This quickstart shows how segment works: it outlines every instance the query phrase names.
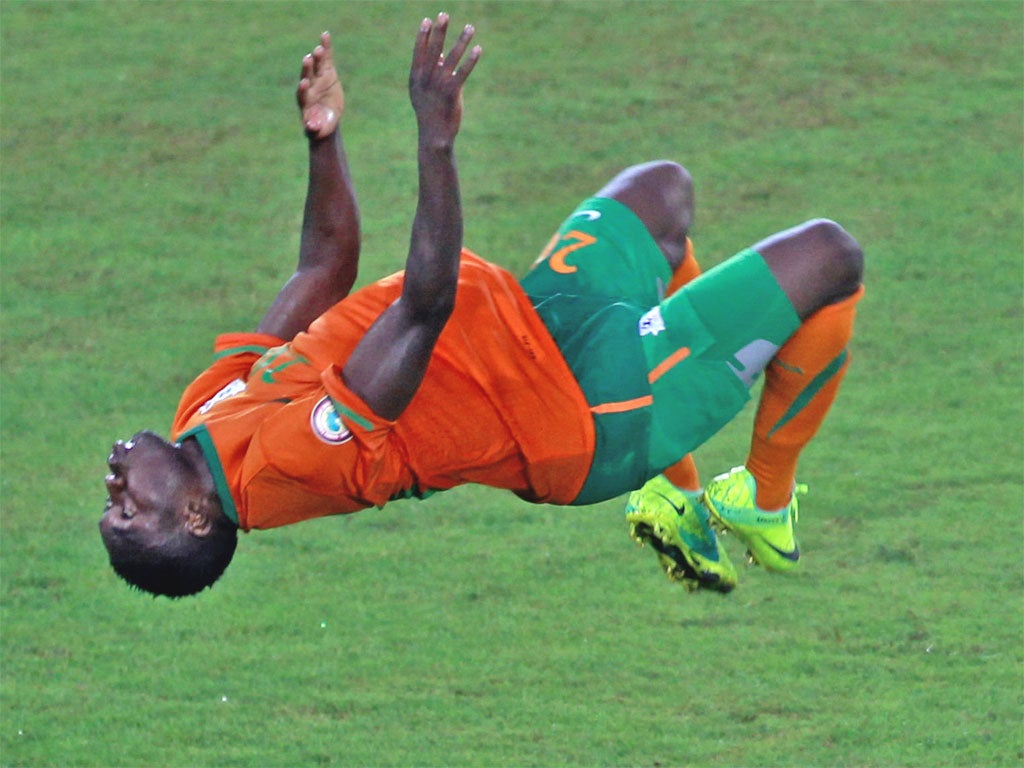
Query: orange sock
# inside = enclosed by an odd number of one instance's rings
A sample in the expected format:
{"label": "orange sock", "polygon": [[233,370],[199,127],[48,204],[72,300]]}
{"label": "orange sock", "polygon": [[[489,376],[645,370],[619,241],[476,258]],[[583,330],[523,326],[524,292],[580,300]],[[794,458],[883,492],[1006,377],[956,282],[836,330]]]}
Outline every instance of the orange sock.
{"label": "orange sock", "polygon": [[778,510],[788,505],[792,495],[798,458],[802,450],[817,432],[834,400],[850,359],[847,346],[852,336],[856,305],[865,290],[862,285],[853,295],[819,310],[805,320],[795,334],[783,345],[765,371],[765,383],[756,415],[750,451],[746,465],[757,481],[757,506],[765,510]]}
{"label": "orange sock", "polygon": [[684,285],[699,276],[702,272],[700,267],[694,256],[694,251],[692,241],[687,237],[684,257],[680,264],[675,270],[665,292],[666,297],[672,295]]}
{"label": "orange sock", "polygon": [[700,482],[699,474],[692,454],[688,454],[680,460],[663,471],[664,476],[679,489],[692,492],[700,491],[702,487]]}

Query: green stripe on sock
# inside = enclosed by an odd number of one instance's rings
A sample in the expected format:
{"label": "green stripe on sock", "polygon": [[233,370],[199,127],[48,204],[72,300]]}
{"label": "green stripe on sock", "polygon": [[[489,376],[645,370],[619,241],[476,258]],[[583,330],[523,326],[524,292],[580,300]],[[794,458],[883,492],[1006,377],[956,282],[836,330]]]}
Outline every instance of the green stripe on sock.
{"label": "green stripe on sock", "polygon": [[848,357],[848,351],[844,348],[840,354],[835,358],[820,372],[814,378],[801,392],[776,424],[769,431],[766,437],[770,438],[776,432],[798,415],[821,389],[841,370]]}

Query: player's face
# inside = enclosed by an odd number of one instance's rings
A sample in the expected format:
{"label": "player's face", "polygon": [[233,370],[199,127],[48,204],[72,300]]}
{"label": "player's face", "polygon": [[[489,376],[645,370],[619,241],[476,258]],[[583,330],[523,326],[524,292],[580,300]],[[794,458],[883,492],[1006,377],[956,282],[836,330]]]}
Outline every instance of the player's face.
{"label": "player's face", "polygon": [[189,480],[193,471],[181,453],[181,448],[148,431],[138,433],[127,441],[118,441],[113,445],[108,459],[109,471],[105,479],[109,496],[100,524],[103,535],[128,534],[155,544],[178,529],[185,518],[186,499]]}

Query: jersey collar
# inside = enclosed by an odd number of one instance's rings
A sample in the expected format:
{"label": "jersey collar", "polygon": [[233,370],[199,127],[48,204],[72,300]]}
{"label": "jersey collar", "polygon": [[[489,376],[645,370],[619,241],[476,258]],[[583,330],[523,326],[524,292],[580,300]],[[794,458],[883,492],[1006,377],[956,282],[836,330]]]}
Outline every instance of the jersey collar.
{"label": "jersey collar", "polygon": [[199,445],[214,480],[216,492],[221,503],[222,509],[226,516],[238,527],[239,523],[238,512],[217,451],[206,425],[201,424],[180,435],[179,441],[189,438],[194,438]]}

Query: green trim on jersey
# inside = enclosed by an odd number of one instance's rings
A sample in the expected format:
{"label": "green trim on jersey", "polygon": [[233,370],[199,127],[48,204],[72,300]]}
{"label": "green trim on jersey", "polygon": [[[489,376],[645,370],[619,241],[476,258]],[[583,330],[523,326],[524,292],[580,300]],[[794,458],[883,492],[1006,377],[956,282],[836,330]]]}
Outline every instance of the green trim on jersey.
{"label": "green trim on jersey", "polygon": [[415,485],[407,489],[396,491],[389,499],[389,501],[403,500],[407,499],[424,500],[441,491],[438,489],[429,489],[423,490]]}
{"label": "green trim on jersey", "polygon": [[223,512],[235,525],[239,526],[239,519],[236,506],[229,487],[220,459],[208,430],[206,426],[201,424],[183,433],[179,438],[179,442],[191,437],[195,439],[199,445],[213,477],[217,494],[221,502]]}
{"label": "green trim on jersey", "polygon": [[343,422],[347,420],[356,424],[366,431],[372,431],[374,428],[374,424],[337,400],[332,397],[331,401]]}

